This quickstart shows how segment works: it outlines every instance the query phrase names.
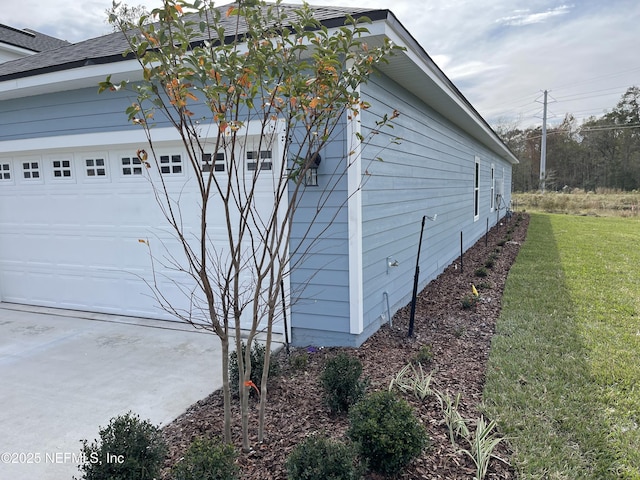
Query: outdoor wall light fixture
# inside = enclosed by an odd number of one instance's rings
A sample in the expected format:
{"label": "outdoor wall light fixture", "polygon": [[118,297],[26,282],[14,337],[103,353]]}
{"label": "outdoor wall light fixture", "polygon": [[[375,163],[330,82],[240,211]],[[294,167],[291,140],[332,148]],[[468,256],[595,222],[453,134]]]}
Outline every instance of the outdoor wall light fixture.
{"label": "outdoor wall light fixture", "polygon": [[304,181],[306,186],[318,186],[318,168],[321,162],[321,156],[319,152],[317,152],[308,157],[308,167],[305,173],[305,177]]}

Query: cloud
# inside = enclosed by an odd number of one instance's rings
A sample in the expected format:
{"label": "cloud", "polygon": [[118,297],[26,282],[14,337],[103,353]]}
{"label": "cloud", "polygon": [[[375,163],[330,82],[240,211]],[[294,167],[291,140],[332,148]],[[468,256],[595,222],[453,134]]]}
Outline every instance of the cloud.
{"label": "cloud", "polygon": [[[640,2],[636,0],[460,0],[431,0],[424,2],[404,0],[309,0],[312,5],[345,5],[375,9],[391,9],[400,21],[481,114],[490,122],[499,118],[521,118],[524,127],[541,122],[536,116],[542,108],[535,101],[543,90],[548,89],[559,101],[550,107],[561,119],[565,112],[589,111],[595,116],[613,107],[627,87],[638,83],[638,70],[640,66],[634,46],[640,44]],[[104,11],[111,6],[112,0],[85,0],[81,2],[70,0],[21,0],[19,8],[0,11],[0,22],[19,28],[30,28],[72,41],[94,37],[109,31]],[[144,3],[150,9],[159,6],[162,0],[132,0],[132,4]],[[590,98],[589,93],[607,89],[613,92],[619,87],[620,92],[607,97],[598,94]],[[582,98],[570,104],[568,98]],[[287,0],[293,4],[303,0]]]}
{"label": "cloud", "polygon": [[546,22],[548,19],[567,14],[571,11],[572,6],[566,5],[561,5],[561,6],[538,13],[531,13],[529,9],[523,10],[516,10],[514,15],[500,18],[495,22],[507,26],[523,26]]}

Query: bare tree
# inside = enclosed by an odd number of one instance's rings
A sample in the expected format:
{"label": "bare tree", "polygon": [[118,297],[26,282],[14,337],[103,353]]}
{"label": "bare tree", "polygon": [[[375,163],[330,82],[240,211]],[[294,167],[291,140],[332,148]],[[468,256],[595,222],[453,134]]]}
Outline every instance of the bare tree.
{"label": "bare tree", "polygon": [[[283,313],[281,297],[294,263],[306,254],[315,241],[312,226],[325,211],[327,201],[356,158],[358,147],[334,163],[312,213],[306,213],[304,233],[292,238],[296,213],[325,146],[335,138],[344,138],[347,123],[358,121],[358,113],[369,106],[359,97],[359,87],[373,72],[376,64],[382,62],[398,48],[388,42],[371,49],[361,40],[367,19],[347,17],[344,27],[329,29],[317,22],[309,5],[291,6],[260,1],[240,1],[224,10],[198,0],[192,4],[179,0],[165,0],[163,6],[150,14],[156,22],[147,24],[145,15],[134,25],[126,18],[114,18],[129,42],[129,50],[139,62],[145,79],[139,83],[113,83],[109,77],[100,86],[101,91],[127,89],[135,91],[136,99],[126,112],[130,121],[144,129],[149,143],[136,154],[147,169],[155,197],[179,246],[179,255],[166,248],[163,257],[151,249],[152,263],[172,272],[169,279],[187,301],[181,303],[163,289],[156,275],[150,285],[161,307],[183,321],[215,333],[221,339],[226,442],[231,441],[229,372],[228,365],[230,338],[234,337],[238,358],[243,449],[249,450],[249,388],[260,389],[259,440],[263,440],[267,384],[273,328]],[[178,188],[169,184],[162,173],[173,165],[157,150],[154,125],[169,124],[176,130],[187,153],[191,183]],[[259,332],[266,332],[266,353],[260,388],[251,382],[250,347]],[[224,232],[212,231],[214,214],[224,222]],[[387,125],[399,113],[393,111],[379,120],[379,128]],[[264,202],[260,192],[267,188],[273,195],[273,202]],[[249,346],[241,356],[241,332]],[[196,191],[195,201],[187,202],[191,190]],[[367,142],[360,136],[356,142]]]}

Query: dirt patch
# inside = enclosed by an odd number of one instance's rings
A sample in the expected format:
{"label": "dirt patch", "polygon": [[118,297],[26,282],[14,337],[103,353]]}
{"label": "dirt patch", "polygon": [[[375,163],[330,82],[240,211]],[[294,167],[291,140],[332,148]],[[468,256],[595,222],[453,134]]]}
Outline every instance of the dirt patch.
{"label": "dirt patch", "polygon": [[[267,411],[266,441],[259,445],[253,437],[254,452],[240,454],[241,478],[251,480],[286,479],[284,463],[288,454],[305,436],[315,432],[324,432],[336,438],[343,438],[348,425],[346,415],[331,415],[323,403],[318,378],[326,358],[344,349],[361,359],[364,367],[364,375],[370,379],[369,391],[387,388],[393,375],[414,358],[424,345],[429,345],[433,356],[426,369],[433,372],[432,386],[451,395],[461,394],[460,410],[464,418],[478,417],[491,341],[501,308],[501,298],[507,275],[526,236],[529,220],[527,215],[519,214],[495,227],[489,233],[486,243],[484,236],[464,254],[462,271],[459,258],[420,293],[417,303],[414,338],[407,338],[410,307],[405,307],[394,315],[392,327],[385,325],[358,349],[327,348],[321,349],[292,349],[289,359],[283,349],[275,358],[281,368],[281,374],[270,383]],[[406,479],[472,479],[476,469],[471,460],[451,445],[439,405],[433,396],[423,402],[406,396],[431,436],[431,445],[396,478]],[[219,436],[223,430],[223,407],[221,391],[217,391],[191,408],[162,431],[170,446],[167,466],[177,461],[193,439],[199,436]],[[487,479],[516,479],[514,471],[505,463],[493,458]],[[462,297],[471,294],[471,283],[477,287],[481,298],[473,308],[462,308]],[[233,406],[234,443],[241,444],[239,408]],[[481,268],[493,253],[496,258],[486,277],[476,277],[476,269]],[[258,402],[252,402],[250,423],[252,431],[257,431]],[[495,452],[503,459],[508,460],[510,453],[506,444],[501,444]],[[366,479],[382,478],[372,473]],[[167,467],[163,478],[169,478]]]}

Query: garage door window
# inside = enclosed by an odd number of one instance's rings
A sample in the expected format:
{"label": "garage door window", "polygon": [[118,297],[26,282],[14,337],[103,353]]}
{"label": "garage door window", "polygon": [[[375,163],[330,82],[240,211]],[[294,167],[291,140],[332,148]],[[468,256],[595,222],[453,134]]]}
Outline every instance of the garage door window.
{"label": "garage door window", "polygon": [[10,163],[0,163],[0,181],[5,182],[7,182],[11,181],[12,177],[11,172],[11,167]]}
{"label": "garage door window", "polygon": [[163,175],[182,174],[182,162],[181,155],[161,155],[160,158],[160,166],[161,172]]}
{"label": "garage door window", "polygon": [[29,180],[36,179],[40,179],[40,169],[39,162],[32,161],[32,162],[22,162],[23,174],[23,178]]}
{"label": "garage door window", "polygon": [[225,152],[219,152],[215,154],[215,161],[216,162],[212,163],[212,154],[204,153],[202,156],[202,172],[210,172],[212,167],[214,172],[225,172]]}
{"label": "garage door window", "polygon": [[136,157],[121,157],[122,173],[125,177],[126,176],[142,175],[142,167],[141,160]]}
{"label": "garage door window", "polygon": [[85,164],[86,176],[91,178],[102,177],[107,177],[106,163],[104,158],[85,158]]}
{"label": "garage door window", "polygon": [[247,168],[249,171],[253,171],[257,170],[258,162],[260,165],[260,170],[272,170],[272,164],[271,160],[272,156],[272,152],[269,150],[266,151],[260,151],[258,156],[258,151],[247,151]]}
{"label": "garage door window", "polygon": [[53,174],[54,178],[72,178],[71,167],[71,160],[53,160]]}

